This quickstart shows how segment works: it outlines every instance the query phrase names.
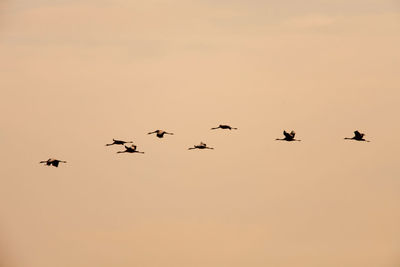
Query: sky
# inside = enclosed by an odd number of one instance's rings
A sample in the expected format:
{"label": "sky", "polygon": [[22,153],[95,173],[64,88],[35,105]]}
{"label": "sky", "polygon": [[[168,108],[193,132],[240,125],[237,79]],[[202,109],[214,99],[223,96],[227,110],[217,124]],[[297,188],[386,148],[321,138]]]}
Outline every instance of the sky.
{"label": "sky", "polygon": [[[0,267],[164,266],[169,267],[273,266],[278,267],[397,267],[400,263],[400,176],[399,161],[400,141],[394,135],[400,131],[398,116],[400,112],[400,3],[392,0],[310,0],[306,1],[248,0],[151,0],[147,1],[99,0],[5,0],[0,3],[0,192]],[[133,141],[144,154],[117,154],[121,147],[105,147],[113,138]],[[300,142],[277,142],[284,130],[295,130]],[[342,140],[353,135],[354,129],[364,132],[370,143]],[[44,166],[38,162],[52,157],[68,161],[57,168]],[[161,128],[175,134],[161,139],[146,133]],[[186,149],[202,141],[216,149],[200,151]],[[239,130],[209,130],[220,124],[230,124]]]}

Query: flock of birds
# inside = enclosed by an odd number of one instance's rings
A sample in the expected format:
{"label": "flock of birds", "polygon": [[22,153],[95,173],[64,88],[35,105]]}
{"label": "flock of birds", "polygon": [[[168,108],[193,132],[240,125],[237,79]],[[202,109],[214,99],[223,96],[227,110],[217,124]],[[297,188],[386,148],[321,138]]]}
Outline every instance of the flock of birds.
{"label": "flock of birds", "polygon": [[[124,151],[119,151],[116,153],[139,153],[144,154],[144,152],[137,150],[137,146],[131,141],[126,141],[113,139],[113,142],[109,144],[106,144],[106,146],[119,145],[124,145],[125,149]],[[296,133],[293,131],[289,132],[283,131],[284,138],[276,138],[275,140],[292,142],[290,141],[302,141],[294,138]],[[364,139],[365,134],[360,132],[356,130],[353,137],[349,138],[349,137],[343,138],[346,140],[350,140],[370,142],[370,141]],[[59,163],[68,163],[65,161],[52,158],[47,159],[49,160],[44,161],[40,161],[40,163],[43,163],[49,166],[59,167]],[[148,133],[148,135],[152,134],[156,134],[157,138],[162,138],[166,135],[174,135],[174,133],[170,133],[163,130],[157,130]],[[215,149],[207,146],[204,142],[199,142],[201,143],[192,147],[188,148],[188,150],[199,149]],[[220,125],[217,127],[211,128],[211,130],[222,129],[236,130],[239,128],[235,128],[228,125]],[[128,146],[125,144],[129,144],[132,143],[132,145]]]}

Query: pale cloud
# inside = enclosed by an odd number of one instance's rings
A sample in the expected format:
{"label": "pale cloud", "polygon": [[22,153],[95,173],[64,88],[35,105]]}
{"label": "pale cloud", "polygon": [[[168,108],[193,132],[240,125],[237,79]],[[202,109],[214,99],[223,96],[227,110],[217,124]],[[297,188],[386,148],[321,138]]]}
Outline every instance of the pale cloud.
{"label": "pale cloud", "polygon": [[[385,23],[385,27],[389,25],[396,25],[395,17],[396,13],[354,15],[333,15],[322,12],[318,13],[306,14],[302,11],[297,12],[282,12],[282,10],[290,11],[291,7],[284,8],[279,5],[270,5],[260,4],[260,9],[256,10],[253,6],[246,6],[238,1],[229,6],[220,2],[214,6],[210,4],[198,2],[190,3],[176,0],[174,1],[153,1],[136,3],[120,2],[113,3],[104,1],[102,5],[96,5],[90,1],[65,3],[60,1],[58,5],[40,5],[34,8],[20,10],[12,15],[8,14],[5,20],[6,27],[1,33],[4,41],[14,43],[24,43],[36,45],[61,45],[65,44],[94,45],[120,45],[133,44],[141,46],[170,46],[178,45],[182,47],[207,47],[228,37],[241,41],[237,36],[270,36],[276,34],[286,34],[286,31],[298,31],[317,30],[356,31],[366,26],[359,26],[373,23],[379,25],[381,21]],[[372,16],[377,23],[368,19]],[[390,22],[387,17],[392,18]]]}
{"label": "pale cloud", "polygon": [[282,23],[283,25],[287,27],[304,29],[307,28],[319,28],[328,26],[332,25],[336,22],[335,18],[331,16],[319,15],[308,15],[306,16],[294,17],[287,20]]}

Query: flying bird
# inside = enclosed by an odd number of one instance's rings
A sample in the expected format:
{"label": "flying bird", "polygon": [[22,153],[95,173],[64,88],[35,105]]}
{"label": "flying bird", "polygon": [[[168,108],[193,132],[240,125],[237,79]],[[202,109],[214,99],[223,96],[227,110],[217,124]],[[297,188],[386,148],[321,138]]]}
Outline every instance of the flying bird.
{"label": "flying bird", "polygon": [[163,130],[157,130],[155,131],[147,133],[150,134],[156,133],[156,136],[159,138],[163,138],[165,134],[170,135],[175,135],[172,133],[170,133]]}
{"label": "flying bird", "polygon": [[204,143],[202,142],[201,141],[199,145],[194,145],[194,147],[188,148],[188,150],[197,149],[213,149],[215,148],[207,147],[208,146]]}
{"label": "flying bird", "polygon": [[44,163],[48,166],[52,166],[51,165],[55,167],[59,167],[58,166],[60,162],[63,163],[68,163],[65,161],[59,160],[51,158],[50,158],[46,161],[40,161],[40,163]]}
{"label": "flying bird", "polygon": [[354,137],[350,138],[345,137],[347,138],[343,138],[347,140],[352,140],[361,141],[370,142],[369,140],[365,140],[364,137],[365,134],[364,133],[360,133],[357,129],[355,132],[354,130]]}
{"label": "flying bird", "polygon": [[134,143],[131,141],[125,141],[113,139],[113,143],[109,144],[106,144],[106,146],[117,145],[123,145],[127,143]]}
{"label": "flying bird", "polygon": [[236,130],[239,128],[235,128],[228,125],[220,125],[217,127],[211,128],[211,130],[217,129],[221,128],[219,129],[227,129],[232,130],[232,129]]}
{"label": "flying bird", "polygon": [[280,138],[276,138],[276,140],[287,141],[302,141],[294,138],[296,133],[293,130],[289,133],[284,130],[283,133],[285,137],[286,138],[278,139]]}
{"label": "flying bird", "polygon": [[116,153],[140,153],[144,154],[144,152],[138,151],[137,152],[137,147],[136,145],[126,146],[125,144],[125,149],[127,150],[123,151],[119,151]]}

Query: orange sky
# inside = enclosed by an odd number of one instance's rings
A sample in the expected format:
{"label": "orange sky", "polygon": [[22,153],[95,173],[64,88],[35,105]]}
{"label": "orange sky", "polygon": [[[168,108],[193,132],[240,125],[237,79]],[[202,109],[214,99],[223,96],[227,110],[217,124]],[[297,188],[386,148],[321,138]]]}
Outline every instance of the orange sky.
{"label": "orange sky", "polygon": [[[400,75],[400,5],[394,1],[382,0],[291,1],[197,0],[140,1],[8,0],[0,4],[0,105],[1,109],[0,192],[0,256],[4,266],[31,267],[137,266],[150,267],[224,266],[325,267],[397,267],[400,263],[400,183],[399,158],[400,142],[394,138],[399,129]],[[103,146],[113,138],[133,140],[145,154],[115,154],[120,148]],[[283,129],[296,131],[302,142],[290,143],[276,142]],[[50,157],[68,160],[67,164],[52,169],[37,163]],[[370,143],[344,141],[357,129],[365,133]],[[212,151],[190,151],[186,149],[202,141],[216,148]],[[161,139],[145,134],[157,128],[176,133]],[[221,122],[237,127],[238,131],[209,131]]]}

